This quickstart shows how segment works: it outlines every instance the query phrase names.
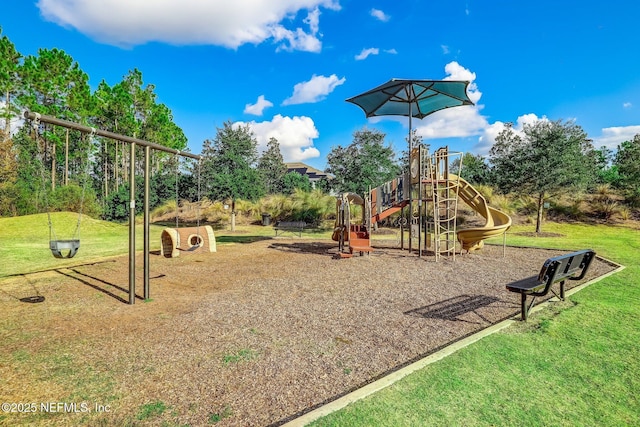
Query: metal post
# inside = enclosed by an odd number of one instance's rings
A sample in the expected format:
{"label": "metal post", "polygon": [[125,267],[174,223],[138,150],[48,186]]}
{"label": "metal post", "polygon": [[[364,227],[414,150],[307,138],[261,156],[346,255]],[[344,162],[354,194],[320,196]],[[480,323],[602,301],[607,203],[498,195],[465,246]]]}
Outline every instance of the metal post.
{"label": "metal post", "polygon": [[150,235],[149,231],[150,227],[149,199],[150,183],[150,147],[146,145],[144,153],[145,158],[144,173],[144,255],[144,263],[143,267],[144,273],[143,296],[146,301],[150,298],[149,276],[150,266],[149,254],[150,250]]}
{"label": "metal post", "polygon": [[418,198],[418,238],[417,236],[418,244],[418,257],[421,258],[422,252],[422,217],[423,219],[422,210],[422,175],[422,146],[419,146],[418,149]]}
{"label": "metal post", "polygon": [[411,234],[413,213],[412,206],[413,193],[412,188],[413,186],[411,176],[411,163],[412,141],[412,136],[411,132],[412,126],[412,104],[413,103],[409,102],[409,127],[408,148],[409,148],[408,155],[408,163],[407,168],[409,180],[409,202],[408,206],[409,210],[409,221],[408,252],[411,253],[412,249],[412,238]]}
{"label": "metal post", "polygon": [[68,185],[69,167],[69,130],[67,127],[66,131],[65,142],[65,166],[64,185]]}
{"label": "metal post", "polygon": [[130,205],[129,228],[129,304],[135,304],[135,152],[136,144],[131,142],[130,149]]}
{"label": "metal post", "polygon": [[[429,228],[427,223],[429,204],[425,193],[424,206],[424,214],[422,222],[423,220],[424,232],[424,247],[425,251],[428,251],[429,244],[428,242],[428,238]],[[426,194],[426,192],[428,191],[424,190]]]}
{"label": "metal post", "polygon": [[[447,219],[446,226],[446,246],[447,254],[451,254],[452,247],[451,246],[452,241],[451,236],[453,222],[452,219],[451,188],[451,182],[449,174],[449,157],[448,146],[445,146],[443,155],[444,166],[445,176],[444,174],[446,200],[445,207]],[[453,259],[455,262],[455,244],[453,250]]]}
{"label": "metal post", "polygon": [[404,250],[404,227],[403,223],[404,217],[404,205],[401,209],[400,222],[400,238],[401,250]]}

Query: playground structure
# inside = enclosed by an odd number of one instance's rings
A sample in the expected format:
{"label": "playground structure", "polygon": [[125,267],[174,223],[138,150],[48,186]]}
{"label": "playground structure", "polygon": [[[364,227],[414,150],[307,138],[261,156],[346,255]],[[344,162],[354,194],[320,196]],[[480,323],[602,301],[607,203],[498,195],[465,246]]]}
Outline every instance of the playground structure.
{"label": "playground structure", "polygon": [[[482,248],[486,238],[504,235],[511,225],[511,218],[506,214],[488,205],[484,196],[465,180],[458,175],[449,171],[452,160],[457,160],[459,171],[462,167],[462,153],[450,153],[447,147],[440,148],[430,155],[426,149],[421,146],[411,149],[409,172],[370,191],[368,196],[363,198],[348,192],[337,199],[336,222],[332,238],[339,243],[339,252],[341,257],[351,257],[354,252],[371,253],[370,229],[373,225],[396,213],[401,213],[398,223],[401,230],[401,246],[404,250],[404,229],[409,228],[408,251],[413,251],[413,241],[417,242],[418,257],[422,256],[423,248],[434,253],[436,261],[443,255],[450,255],[455,259],[457,241],[460,245],[460,251],[472,251]],[[462,199],[469,207],[483,217],[485,222],[481,226],[457,230],[458,199]],[[362,218],[359,222],[351,219],[351,204],[359,206],[362,213]],[[409,210],[407,219],[404,208]]]}
{"label": "playground structure", "polygon": [[165,228],[161,234],[161,255],[168,258],[179,257],[181,252],[191,253],[206,252],[217,252],[214,232],[211,226],[207,226],[172,228]]}

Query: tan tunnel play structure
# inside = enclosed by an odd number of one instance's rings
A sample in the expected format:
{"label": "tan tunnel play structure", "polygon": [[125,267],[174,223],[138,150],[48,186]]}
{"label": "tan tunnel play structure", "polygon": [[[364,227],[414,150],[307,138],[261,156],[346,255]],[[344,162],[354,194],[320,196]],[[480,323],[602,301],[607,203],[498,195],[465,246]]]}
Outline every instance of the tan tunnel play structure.
{"label": "tan tunnel play structure", "polygon": [[212,226],[206,226],[175,228],[167,228],[162,231],[161,238],[161,255],[168,258],[179,256],[181,252],[191,253],[206,252],[216,252],[216,243]]}

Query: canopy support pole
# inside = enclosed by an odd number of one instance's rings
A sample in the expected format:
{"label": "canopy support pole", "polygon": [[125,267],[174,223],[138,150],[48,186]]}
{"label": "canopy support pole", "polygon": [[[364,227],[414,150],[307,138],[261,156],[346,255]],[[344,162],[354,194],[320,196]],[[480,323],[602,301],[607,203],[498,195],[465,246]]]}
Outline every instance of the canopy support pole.
{"label": "canopy support pole", "polygon": [[408,147],[408,161],[407,168],[409,180],[409,225],[408,248],[408,252],[411,253],[412,251],[412,230],[413,200],[413,185],[411,181],[411,163],[412,141],[412,104],[409,98],[409,124]]}

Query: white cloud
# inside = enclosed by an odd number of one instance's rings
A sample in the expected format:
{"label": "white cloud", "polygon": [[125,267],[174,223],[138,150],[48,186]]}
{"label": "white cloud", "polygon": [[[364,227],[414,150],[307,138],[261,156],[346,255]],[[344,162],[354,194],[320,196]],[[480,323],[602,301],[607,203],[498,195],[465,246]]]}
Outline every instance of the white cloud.
{"label": "white cloud", "polygon": [[441,48],[443,52],[443,54],[449,54],[450,52],[449,46],[445,45],[441,45]]}
{"label": "white cloud", "polygon": [[[65,27],[74,29],[100,42],[120,46],[129,47],[155,41],[179,45],[192,44],[209,44],[235,48],[247,43],[258,44],[270,39],[276,43],[280,43],[278,50],[301,50],[318,52],[322,46],[318,36],[320,7],[333,10],[340,10],[338,0],[272,0],[268,2],[258,2],[253,0],[218,1],[196,0],[166,0],[160,1],[138,0],[39,0],[37,4],[44,19]],[[281,23],[290,22],[299,11],[309,11],[304,23],[309,29],[287,28]]]}
{"label": "white cloud", "polygon": [[[478,155],[487,155],[489,151],[495,142],[497,135],[506,128],[506,123],[499,121],[497,121],[492,124],[487,123],[487,125],[481,132],[478,142],[474,148]],[[518,117],[512,127],[512,129],[516,134],[523,135],[522,132],[525,124],[529,125],[539,121],[546,121],[548,120],[546,116],[540,117],[533,113],[529,113]]]}
{"label": "white cloud", "polygon": [[307,103],[314,103],[322,100],[338,86],[343,84],[346,80],[344,77],[340,79],[334,74],[330,76],[318,76],[314,74],[310,80],[306,82],[299,83],[294,86],[294,92],[292,96],[284,100],[282,105],[291,105]]}
{"label": "white cloud", "polygon": [[[593,138],[594,147],[597,149],[604,147],[615,151],[620,143],[633,140],[634,136],[640,133],[640,125],[603,128],[600,136]],[[475,148],[479,155],[486,155],[494,143],[496,137],[505,127],[505,123],[498,121],[485,128],[483,134],[479,137],[479,141]],[[523,128],[525,124],[530,125],[538,121],[546,121],[550,120],[546,116],[538,117],[536,114],[530,113],[518,117],[512,128],[516,134],[522,134]]]}
{"label": "white cloud", "polygon": [[632,103],[630,102],[624,102],[623,104],[623,108],[630,108],[632,107]]}
{"label": "white cloud", "polygon": [[421,125],[416,127],[417,133],[427,139],[458,137],[466,137],[479,134],[484,131],[488,124],[487,120],[473,109],[473,107],[462,107],[442,110],[435,114],[424,119]]}
{"label": "white cloud", "polygon": [[295,32],[280,26],[274,29],[274,40],[283,41],[278,47],[277,51],[283,50],[290,51],[297,50],[311,52],[320,52],[322,45],[317,36],[319,28],[319,20],[320,12],[317,7],[309,12],[308,16],[303,22],[310,26],[310,33],[305,33],[301,28],[297,28]]}
{"label": "white cloud", "polygon": [[483,106],[477,104],[482,95],[473,81],[475,80],[476,74],[458,64],[454,61],[449,63],[445,67],[445,71],[447,75],[443,80],[464,80],[470,82],[467,91],[469,98],[477,105],[471,106],[464,106],[442,110],[419,121],[415,127],[417,134],[422,136],[426,140],[431,139],[455,137],[466,137],[478,135],[482,135],[484,130],[490,126],[485,117],[479,114]]}
{"label": "white cloud", "polygon": [[265,99],[264,95],[260,95],[257,100],[255,104],[246,104],[244,111],[244,113],[258,116],[262,116],[264,109],[273,106],[273,103]]}
{"label": "white cloud", "polygon": [[598,137],[594,138],[594,147],[599,148],[606,147],[613,150],[617,149],[618,145],[623,142],[633,140],[634,136],[640,133],[640,125],[635,125],[631,126],[602,128],[602,134]]}
{"label": "white cloud", "polygon": [[[476,105],[442,110],[421,120],[413,120],[415,131],[426,140],[432,139],[456,137],[460,138],[477,137],[477,144],[472,148],[474,152],[484,156],[488,154],[498,134],[505,129],[506,123],[499,121],[491,123],[480,113],[485,105],[479,104],[482,94],[475,83],[476,74],[454,61],[447,64],[445,68],[447,75],[443,80],[461,80],[470,82],[467,91],[469,97]],[[620,143],[633,139],[635,135],[640,134],[640,125],[613,127],[603,128],[600,136],[593,138],[595,148],[605,147],[615,150]],[[539,121],[549,121],[546,116],[539,117],[533,113],[519,115],[511,128],[518,134],[522,134],[525,125],[529,125]],[[631,103],[627,102],[623,105],[626,109],[631,107]]]}
{"label": "white cloud", "polygon": [[538,121],[548,121],[548,118],[546,116],[540,117],[533,113],[528,113],[517,118],[514,128],[517,132],[521,132],[525,125],[532,125]]}
{"label": "white cloud", "polygon": [[378,55],[379,53],[379,49],[377,48],[365,48],[357,55],[355,57],[356,60],[362,60],[366,59],[369,55]]}
{"label": "white cloud", "polygon": [[384,50],[385,53],[393,54],[397,54],[398,53],[396,49],[393,48],[391,49]]}
{"label": "white cloud", "polygon": [[387,15],[381,10],[373,8],[370,12],[371,16],[383,22],[385,22],[389,21],[390,17],[391,16]]}
{"label": "white cloud", "polygon": [[458,80],[469,81],[470,83],[467,89],[467,93],[471,101],[476,105],[483,94],[478,90],[477,85],[473,82],[476,78],[476,74],[465,68],[455,61],[453,61],[445,65],[445,71],[448,75],[443,80]]}
{"label": "white cloud", "polygon": [[278,142],[285,162],[302,161],[320,156],[319,150],[313,146],[313,140],[319,137],[319,133],[311,117],[299,116],[290,117],[277,115],[270,121],[257,122],[253,121],[248,123],[240,122],[234,123],[234,126],[242,126],[248,124],[251,128],[258,142],[258,150],[262,153],[265,149],[270,138],[275,138]]}
{"label": "white cloud", "polygon": [[[432,139],[457,137],[458,138],[478,137],[474,150],[477,154],[486,155],[495,142],[495,138],[505,127],[505,123],[500,121],[489,123],[486,117],[480,114],[485,105],[479,104],[482,94],[475,83],[476,74],[465,68],[453,60],[444,67],[447,75],[443,80],[461,80],[470,82],[466,92],[475,105],[445,109],[427,117],[421,121],[417,121],[416,132],[426,140]],[[519,116],[513,126],[514,131],[518,133],[522,132],[523,126],[541,120],[548,120],[544,116],[540,118],[532,113]]]}
{"label": "white cloud", "polygon": [[475,145],[474,150],[477,154],[484,156],[488,154],[489,151],[494,144],[497,136],[501,132],[505,129],[505,122],[497,121],[492,124],[487,123],[487,125],[481,135],[478,139],[478,143]]}

